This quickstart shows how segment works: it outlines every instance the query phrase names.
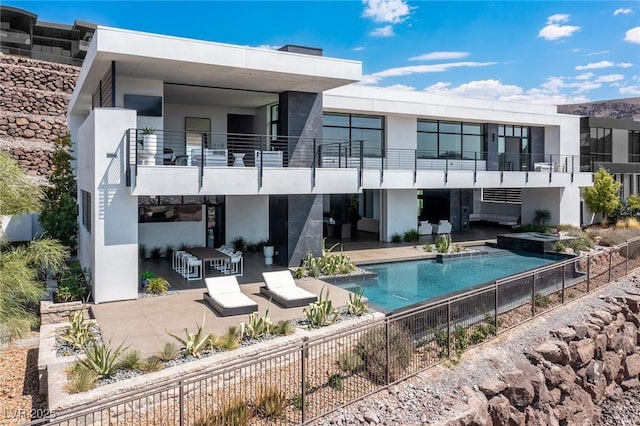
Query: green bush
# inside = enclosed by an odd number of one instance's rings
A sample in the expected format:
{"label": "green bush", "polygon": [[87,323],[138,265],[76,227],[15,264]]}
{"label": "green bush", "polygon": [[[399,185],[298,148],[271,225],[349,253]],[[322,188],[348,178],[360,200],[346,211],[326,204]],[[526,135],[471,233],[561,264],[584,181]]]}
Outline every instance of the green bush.
{"label": "green bush", "polygon": [[129,370],[141,370],[143,362],[140,357],[140,352],[136,350],[132,350],[122,354],[119,366],[124,369]]}
{"label": "green bush", "polygon": [[516,226],[511,229],[511,232],[516,233],[531,232],[546,233],[550,233],[550,226],[543,224],[526,224],[522,225]]}
{"label": "green bush", "polygon": [[60,273],[60,276],[54,298],[54,302],[59,303],[87,300],[89,293],[88,286],[86,280],[85,272],[82,268],[79,261],[73,261],[64,267]]}
{"label": "green bush", "polygon": [[394,243],[401,243],[403,239],[403,237],[399,234],[396,233],[391,236],[391,241]]}
{"label": "green bush", "polygon": [[145,293],[150,294],[161,294],[165,293],[169,290],[170,286],[169,282],[165,279],[161,277],[156,277],[148,280],[146,285],[144,289]]}
{"label": "green bush", "polygon": [[72,364],[67,370],[67,384],[66,388],[69,393],[75,393],[84,392],[89,390],[95,388],[99,377],[94,371],[79,361]]}
{"label": "green bush", "polygon": [[150,257],[153,259],[160,259],[162,256],[162,251],[161,247],[155,246],[153,247],[152,247],[149,253]]}
{"label": "green bush", "polygon": [[454,327],[452,346],[458,356],[459,356],[468,348],[469,344],[469,330],[464,326],[459,324]]}
{"label": "green bush", "polygon": [[163,346],[161,350],[157,354],[158,358],[163,361],[169,361],[173,360],[178,356],[179,352],[178,348],[173,343],[167,342]]}
{"label": "green bush", "polygon": [[280,418],[288,406],[288,401],[285,393],[275,387],[266,389],[262,389],[257,398],[256,403],[256,409],[259,414],[268,419]]}
{"label": "green bush", "polygon": [[120,356],[128,347],[124,347],[124,341],[115,349],[111,348],[111,342],[105,344],[104,342],[92,342],[85,347],[85,352],[86,358],[80,361],[82,363],[88,368],[94,371],[99,377],[109,377],[113,375],[119,366],[118,359]]}
{"label": "green bush", "polygon": [[244,237],[240,236],[239,236],[232,240],[232,244],[235,250],[240,251],[246,252],[247,250],[247,242]]}
{"label": "green bush", "polygon": [[333,323],[338,319],[339,315],[337,310],[332,307],[332,302],[329,298],[329,290],[323,288],[317,302],[310,303],[303,311],[305,315],[310,328],[327,326]]}
{"label": "green bush", "polygon": [[412,342],[409,333],[397,324],[393,323],[388,325],[389,342],[388,346],[389,350],[388,359],[388,363],[386,353],[387,347],[385,327],[377,327],[367,332],[359,339],[354,352],[361,357],[364,363],[364,369],[367,373],[369,378],[375,383],[380,384],[386,384],[387,370],[388,372],[390,381],[395,381],[401,378],[404,371],[409,366],[413,350]]}
{"label": "green bush", "polygon": [[448,253],[451,243],[451,236],[448,234],[442,234],[444,235],[439,235],[436,239],[435,243],[436,249],[438,253]]}
{"label": "green bush", "polygon": [[551,306],[552,302],[549,296],[541,293],[536,293],[534,296],[534,303],[536,307],[542,308],[546,308],[550,306]]}
{"label": "green bush", "polygon": [[332,251],[341,243],[337,243],[329,248],[323,248],[321,257],[315,257],[310,253],[303,259],[301,267],[294,272],[295,278],[300,278],[307,276],[317,277],[321,275],[329,276],[336,275],[345,275],[353,272],[356,268],[347,255],[343,253],[336,254]]}
{"label": "green bush", "polygon": [[418,241],[420,236],[417,230],[416,229],[412,229],[407,231],[403,234],[403,240],[406,242],[416,242]]}
{"label": "green bush", "polygon": [[336,390],[342,390],[343,388],[343,376],[338,373],[334,373],[328,377],[328,381],[327,382],[328,386]]}
{"label": "green bush", "polygon": [[356,372],[361,370],[364,366],[364,361],[361,356],[357,353],[352,351],[348,351],[341,354],[339,358],[338,363],[339,367],[344,371],[351,372]]}

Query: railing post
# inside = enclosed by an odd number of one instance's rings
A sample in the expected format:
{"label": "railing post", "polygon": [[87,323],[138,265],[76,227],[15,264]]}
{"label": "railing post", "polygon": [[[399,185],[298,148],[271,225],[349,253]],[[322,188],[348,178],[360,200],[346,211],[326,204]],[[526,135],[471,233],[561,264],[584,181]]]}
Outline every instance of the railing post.
{"label": "railing post", "polygon": [[445,185],[448,181],[448,151],[446,151],[445,154],[445,175],[444,177]]}
{"label": "railing post", "polygon": [[262,135],[260,138],[260,157],[259,166],[257,163],[258,171],[258,189],[262,189],[263,177],[263,158],[264,140]]}
{"label": "railing post", "polygon": [[628,274],[628,269],[629,251],[629,243],[627,240],[626,244],[626,248],[625,263],[625,276],[629,275]]}
{"label": "railing post", "polygon": [[498,333],[498,323],[499,303],[499,297],[498,293],[499,289],[499,286],[497,281],[495,281],[495,286],[494,307],[494,326],[496,337]]}
{"label": "railing post", "polygon": [[448,300],[447,303],[447,357],[450,358],[451,356],[451,305],[450,300]]}
{"label": "railing post", "polygon": [[587,294],[590,290],[590,267],[591,261],[590,263],[591,257],[591,255],[587,255]]}
{"label": "railing post", "polygon": [[390,385],[390,364],[389,366],[390,359],[390,355],[389,332],[389,320],[385,319],[385,362],[386,370],[385,368],[386,380],[386,385]]}
{"label": "railing post", "polygon": [[385,166],[384,155],[384,151],[382,147],[381,150],[381,162],[380,179],[380,183],[382,184],[384,180],[384,170]]}
{"label": "railing post", "polygon": [[611,282],[611,278],[612,260],[613,248],[610,248],[609,253],[609,262],[608,277],[608,281],[606,282]]}
{"label": "railing post", "polygon": [[536,291],[536,275],[534,272],[532,275],[532,295],[531,293],[532,299],[532,317],[535,317],[536,313],[535,299]]}
{"label": "railing post", "polygon": [[301,405],[301,409],[302,423],[306,422],[306,377],[307,373],[306,371],[307,367],[306,363],[308,356],[308,345],[309,337],[304,337],[301,349]]}
{"label": "railing post", "polygon": [[313,138],[313,143],[312,164],[312,189],[315,188],[316,174],[316,138]]}
{"label": "railing post", "polygon": [[553,182],[552,181],[552,177],[554,166],[553,159],[553,155],[550,155],[550,160],[549,165],[550,163],[549,174],[549,183]]}
{"label": "railing post", "polygon": [[417,180],[417,172],[418,154],[418,149],[414,150],[414,164],[413,177],[413,181],[414,185],[416,184]]}
{"label": "railing post", "polygon": [[203,184],[203,179],[205,159],[205,146],[206,134],[202,132],[201,137],[201,145],[200,149],[201,151],[200,156],[201,154],[201,159],[199,173],[199,188],[202,188]]}
{"label": "railing post", "polygon": [[569,156],[565,157],[565,162],[564,171],[565,173],[568,172],[568,160]]}
{"label": "railing post", "polygon": [[566,269],[566,263],[563,263],[562,270],[562,282],[561,299],[561,303],[564,304],[565,302],[565,289],[566,283],[565,285]]}
{"label": "railing post", "polygon": [[[338,143],[338,152],[339,168],[342,168],[342,142]],[[347,168],[348,166],[348,159],[344,158],[347,163]]]}
{"label": "railing post", "polygon": [[130,147],[131,137],[131,129],[127,129],[126,134],[126,152],[125,156],[126,158],[125,162],[126,166],[125,172],[126,186],[129,187],[131,186],[131,172],[130,155],[131,145]]}
{"label": "railing post", "polygon": [[473,179],[474,185],[477,181],[477,151],[475,151],[474,154],[474,168]]}
{"label": "railing post", "polygon": [[364,141],[360,139],[359,144],[359,160],[360,164],[359,168],[360,172],[359,171],[360,187],[364,186],[363,185],[363,178],[364,158],[364,154],[363,150],[364,146]]}
{"label": "railing post", "polygon": [[179,424],[180,426],[184,426],[185,422],[184,415],[184,394],[183,383],[181,380],[178,384],[179,388]]}

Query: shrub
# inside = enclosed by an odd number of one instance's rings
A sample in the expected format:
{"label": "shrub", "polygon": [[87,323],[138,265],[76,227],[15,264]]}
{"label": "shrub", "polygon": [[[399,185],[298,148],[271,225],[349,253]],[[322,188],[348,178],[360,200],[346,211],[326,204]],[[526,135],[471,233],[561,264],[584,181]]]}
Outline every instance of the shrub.
{"label": "shrub", "polygon": [[247,241],[241,236],[239,236],[232,240],[232,244],[235,250],[244,252],[247,251]]}
{"label": "shrub", "polygon": [[541,293],[536,293],[534,296],[534,303],[536,307],[545,308],[551,306],[552,302],[549,296]]}
{"label": "shrub", "polygon": [[177,340],[183,345],[184,351],[184,355],[187,356],[199,357],[202,351],[209,345],[210,340],[208,334],[204,332],[205,317],[203,313],[203,319],[202,324],[197,324],[197,331],[191,334],[187,328],[184,329],[184,337],[180,337],[176,335],[166,332],[170,336]]}
{"label": "shrub", "polygon": [[158,259],[162,257],[162,251],[161,247],[155,246],[150,250],[150,252],[149,253],[151,258],[154,259]]}
{"label": "shrub", "polygon": [[361,370],[364,366],[364,361],[362,357],[357,353],[352,351],[348,351],[341,354],[339,358],[338,363],[339,367],[344,371],[351,372],[356,372]]}
{"label": "shrub", "polygon": [[356,354],[362,358],[364,363],[364,370],[368,373],[368,377],[374,382],[378,384],[386,384],[387,371],[391,382],[395,381],[399,379],[405,369],[409,366],[413,349],[410,334],[398,324],[393,323],[388,325],[389,345],[388,364],[386,353],[386,333],[384,327],[378,327],[367,332],[359,339],[356,348]]}
{"label": "shrub", "polygon": [[401,235],[396,233],[391,236],[391,241],[394,243],[401,243],[403,238],[402,237]]}
{"label": "shrub", "polygon": [[626,224],[625,219],[620,219],[615,222],[615,228],[618,229],[622,229],[626,228]]}
{"label": "shrub", "polygon": [[194,422],[194,426],[244,426],[248,424],[252,416],[252,413],[246,402],[239,399],[234,399],[229,401],[215,413],[211,413],[200,418]]}
{"label": "shrub", "polygon": [[125,353],[121,356],[121,360],[119,366],[124,369],[129,370],[140,370],[142,365],[142,360],[141,360],[139,351],[135,350],[132,350]]}
{"label": "shrub", "polygon": [[332,388],[336,390],[342,390],[343,388],[343,377],[339,373],[335,373],[331,375],[328,378],[327,384]]}
{"label": "shrub", "polygon": [[340,244],[338,243],[329,248],[323,248],[321,257],[315,257],[310,253],[303,259],[301,267],[294,273],[296,277],[301,278],[305,276],[309,276],[316,277],[321,275],[332,276],[330,275],[348,274],[356,270],[355,266],[347,255],[343,253],[336,254],[331,252]]}
{"label": "shrub", "polygon": [[96,387],[98,376],[93,370],[86,367],[87,366],[78,361],[72,364],[67,370],[67,384],[66,388],[69,393],[78,393],[87,391]]}
{"label": "shrub", "polygon": [[467,327],[460,324],[457,324],[454,328],[452,346],[458,356],[459,356],[468,348],[469,344],[469,335]]}
{"label": "shrub", "polygon": [[418,241],[420,236],[417,230],[416,229],[412,229],[407,231],[403,234],[403,240],[406,242],[411,242]]}
{"label": "shrub", "polygon": [[259,394],[256,401],[256,409],[259,414],[268,419],[281,417],[288,405],[288,401],[284,392],[274,387],[266,389],[262,389]]}
{"label": "shrub", "polygon": [[[302,396],[301,394],[296,394],[292,399],[291,404],[292,402],[293,407],[298,410],[302,410],[303,401]],[[305,408],[309,407],[308,406],[308,400],[305,400]]]}
{"label": "shrub", "polygon": [[145,244],[139,244],[139,258],[142,259],[146,259],[148,254],[148,252],[147,248]]}
{"label": "shrub", "polygon": [[292,335],[295,331],[295,325],[291,321],[287,320],[281,320],[272,325],[271,331],[272,333],[278,335]]}
{"label": "shrub", "polygon": [[169,282],[165,279],[161,277],[156,277],[148,280],[144,290],[148,294],[161,294],[165,293],[169,290],[170,286]]}
{"label": "shrub", "polygon": [[163,360],[158,357],[154,355],[147,358],[143,361],[140,366],[140,370],[146,373],[151,372],[158,371],[164,368]]}
{"label": "shrub", "polygon": [[141,274],[140,279],[143,280],[149,280],[155,278],[156,278],[156,276],[153,272],[146,270]]}
{"label": "shrub", "polygon": [[551,215],[549,211],[547,210],[537,210],[533,213],[535,214],[534,221],[537,225],[544,225],[546,221],[550,219]]}
{"label": "shrub", "polygon": [[625,219],[626,225],[626,227],[630,229],[636,230],[640,230],[640,221],[637,219],[633,217],[629,217]]}
{"label": "shrub", "polygon": [[242,332],[241,328],[235,326],[231,326],[226,328],[224,333],[220,337],[216,338],[214,343],[214,347],[220,350],[226,351],[235,349],[239,347],[241,343],[242,336]]}
{"label": "shrub", "polygon": [[172,343],[166,342],[162,348],[157,354],[157,358],[163,361],[167,361],[174,360],[178,356],[179,352],[176,346]]}
{"label": "shrub", "polygon": [[82,363],[88,368],[94,371],[99,377],[109,377],[113,375],[119,366],[118,359],[120,356],[128,347],[124,347],[124,341],[115,349],[111,349],[111,342],[106,344],[102,342],[93,342],[85,346],[86,359],[79,361]]}
{"label": "shrub", "polygon": [[164,254],[166,258],[171,258],[173,254],[174,250],[174,248],[172,245],[168,245],[165,247]]}
{"label": "shrub", "polygon": [[352,315],[356,316],[360,316],[368,312],[368,308],[366,304],[362,300],[364,292],[364,288],[360,288],[355,292],[349,292],[349,299],[347,303],[348,312]]}
{"label": "shrub", "polygon": [[529,232],[550,233],[550,226],[543,224],[523,224],[525,225],[516,226],[511,229],[511,232],[516,233]]}
{"label": "shrub", "polygon": [[88,290],[85,277],[85,272],[78,261],[74,261],[65,266],[60,273],[60,276],[54,300],[57,303],[61,303],[73,301],[78,301],[86,299],[88,295]]}
{"label": "shrub", "polygon": [[332,302],[329,298],[329,290],[324,291],[323,287],[317,302],[310,303],[303,311],[307,320],[309,328],[326,326],[331,324],[337,320],[339,316],[338,311],[332,307]]}

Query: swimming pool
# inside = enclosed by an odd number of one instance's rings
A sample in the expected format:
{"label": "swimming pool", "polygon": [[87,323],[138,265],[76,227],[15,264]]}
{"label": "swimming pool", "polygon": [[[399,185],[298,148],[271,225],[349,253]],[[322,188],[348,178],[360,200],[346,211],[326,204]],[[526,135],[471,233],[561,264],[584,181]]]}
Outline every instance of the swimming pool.
{"label": "swimming pool", "polygon": [[[364,288],[364,296],[372,303],[386,310],[394,310],[430,300],[444,295],[467,289],[502,278],[556,262],[557,259],[545,258],[531,254],[520,254],[512,252],[503,253],[451,261],[444,263],[438,263],[434,260],[407,261],[363,266],[363,269],[378,274],[377,279],[367,279],[357,285]],[[342,285],[344,288],[355,291],[357,287],[352,283]]]}

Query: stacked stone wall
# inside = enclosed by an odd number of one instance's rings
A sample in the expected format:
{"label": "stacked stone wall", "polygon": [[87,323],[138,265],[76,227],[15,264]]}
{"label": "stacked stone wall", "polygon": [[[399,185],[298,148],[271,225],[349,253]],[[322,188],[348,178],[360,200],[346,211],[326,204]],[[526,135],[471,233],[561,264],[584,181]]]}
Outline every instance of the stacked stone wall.
{"label": "stacked stone wall", "polygon": [[53,149],[53,142],[61,135],[67,134],[67,110],[80,68],[73,66],[53,63],[15,56],[0,54],[0,150],[8,152],[29,175],[44,178],[48,177],[52,170],[51,156]]}

